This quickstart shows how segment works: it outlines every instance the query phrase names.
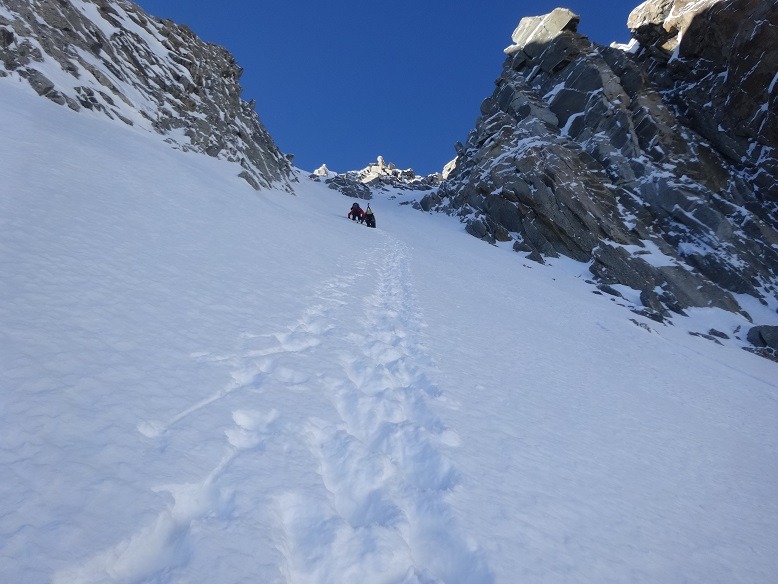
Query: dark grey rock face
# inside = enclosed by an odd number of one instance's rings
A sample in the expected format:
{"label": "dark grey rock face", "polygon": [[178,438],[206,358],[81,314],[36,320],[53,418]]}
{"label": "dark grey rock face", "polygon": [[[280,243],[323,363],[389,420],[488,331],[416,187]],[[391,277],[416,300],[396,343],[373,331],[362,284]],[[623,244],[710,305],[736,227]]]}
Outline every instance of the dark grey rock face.
{"label": "dark grey rock face", "polygon": [[754,346],[743,348],[761,356],[772,360],[778,362],[778,326],[771,326],[763,325],[750,328],[746,339]]}
{"label": "dark grey rock face", "polygon": [[[778,172],[778,92],[775,88],[778,58],[778,5],[773,1],[751,0],[704,1],[690,9],[691,0],[676,0],[671,12],[660,11],[653,18],[645,17],[633,33],[642,46],[637,56],[643,67],[662,92],[664,97],[676,110],[683,123],[710,143],[714,149],[737,167],[743,169],[746,178],[760,196],[773,202],[778,201],[778,185],[774,182]],[[634,18],[659,1],[654,0],[638,7],[630,18]]]}
{"label": "dark grey rock face", "polygon": [[77,4],[66,0],[0,0],[0,72],[0,76],[16,76],[26,80],[37,93],[74,110],[89,109],[131,125],[143,127],[161,134],[174,146],[239,163],[244,168],[240,175],[257,189],[273,185],[290,190],[292,175],[289,160],[280,153],[250,104],[242,100],[239,82],[242,70],[225,48],[202,41],[186,27],[150,17],[135,4],[124,0],[86,0]]}
{"label": "dark grey rock face", "polygon": [[658,0],[644,3],[629,17],[640,46],[627,48],[597,46],[578,32],[579,17],[561,8],[548,15],[524,19],[517,28],[494,93],[482,103],[480,117],[435,196],[424,197],[420,206],[459,215],[472,235],[488,241],[513,241],[513,248],[534,259],[564,255],[589,264],[591,270],[603,285],[623,284],[639,290],[646,308],[660,315],[708,305],[739,312],[733,293],[746,293],[764,299],[778,296],[778,182],[776,118],[778,91],[774,53],[778,48],[778,3],[753,0],[716,1]]}
{"label": "dark grey rock face", "polygon": [[752,327],[749,331],[747,337],[749,342],[758,347],[768,347],[775,350],[778,350],[778,326],[760,326]]}
{"label": "dark grey rock face", "polygon": [[372,193],[369,187],[358,181],[343,175],[337,175],[333,177],[325,179],[325,183],[332,189],[340,192],[347,197],[366,200],[372,199]]}

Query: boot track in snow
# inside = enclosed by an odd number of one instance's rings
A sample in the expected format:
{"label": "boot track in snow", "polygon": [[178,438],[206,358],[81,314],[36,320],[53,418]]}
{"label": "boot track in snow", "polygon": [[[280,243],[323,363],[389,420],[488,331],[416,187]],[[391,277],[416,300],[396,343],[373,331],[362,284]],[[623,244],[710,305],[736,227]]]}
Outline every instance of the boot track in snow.
{"label": "boot track in snow", "polygon": [[[424,319],[417,311],[406,246],[383,233],[368,256],[321,285],[302,316],[281,332],[244,335],[243,349],[234,355],[196,356],[231,367],[231,382],[162,421],[141,421],[137,427],[143,439],[158,443],[161,450],[174,450],[176,434],[208,415],[219,418],[231,411],[232,425],[215,427],[225,439],[222,458],[199,473],[202,478],[153,488],[171,494],[173,502],[146,526],[100,554],[57,575],[55,583],[179,581],[167,576],[194,570],[220,529],[242,530],[258,576],[267,581],[305,583],[490,583],[494,577],[476,543],[467,539],[445,499],[458,484],[458,474],[440,450],[457,446],[459,437],[434,415],[426,403],[442,393],[425,372],[434,369],[419,338]],[[307,485],[281,484],[271,493],[254,492],[251,476],[271,474],[279,467],[300,467],[300,481]],[[292,417],[299,411],[318,414]]]}

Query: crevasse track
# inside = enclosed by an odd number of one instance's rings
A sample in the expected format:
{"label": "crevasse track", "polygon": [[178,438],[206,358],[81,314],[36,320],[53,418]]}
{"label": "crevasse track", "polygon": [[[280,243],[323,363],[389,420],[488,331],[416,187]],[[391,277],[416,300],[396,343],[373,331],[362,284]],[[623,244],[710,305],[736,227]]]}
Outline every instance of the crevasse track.
{"label": "crevasse track", "polygon": [[[221,441],[221,455],[205,468],[191,469],[186,480],[153,489],[170,493],[174,500],[143,528],[84,563],[59,574],[57,582],[196,582],[197,567],[219,543],[220,529],[243,533],[244,549],[230,551],[245,555],[244,572],[272,582],[321,583],[489,583],[494,579],[476,543],[466,538],[445,498],[458,485],[457,473],[443,453],[458,444],[458,437],[427,407],[442,391],[428,376],[434,369],[422,342],[423,319],[416,304],[406,245],[379,231],[374,249],[362,259],[345,264],[342,273],[320,284],[301,316],[276,332],[257,331],[245,334],[235,355],[196,355],[197,359],[229,366],[230,382],[160,421],[144,420],[137,425],[141,436],[172,457],[180,456],[193,426]],[[251,479],[271,473],[280,478],[273,492],[254,492]],[[229,411],[231,424],[223,423]]]}

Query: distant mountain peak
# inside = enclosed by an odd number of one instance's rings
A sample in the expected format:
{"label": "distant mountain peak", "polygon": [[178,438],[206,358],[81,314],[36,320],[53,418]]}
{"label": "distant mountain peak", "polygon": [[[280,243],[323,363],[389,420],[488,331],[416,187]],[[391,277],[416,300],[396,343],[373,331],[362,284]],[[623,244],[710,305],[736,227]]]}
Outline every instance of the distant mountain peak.
{"label": "distant mountain peak", "polygon": [[429,191],[438,187],[443,179],[442,175],[438,173],[425,176],[418,175],[411,169],[400,169],[393,163],[387,163],[383,156],[379,155],[376,160],[361,170],[348,171],[344,173],[334,173],[327,168],[326,164],[313,172],[312,177],[316,180],[324,179],[331,188],[341,191],[345,195],[353,198],[370,199],[375,192],[396,190],[409,191]]}

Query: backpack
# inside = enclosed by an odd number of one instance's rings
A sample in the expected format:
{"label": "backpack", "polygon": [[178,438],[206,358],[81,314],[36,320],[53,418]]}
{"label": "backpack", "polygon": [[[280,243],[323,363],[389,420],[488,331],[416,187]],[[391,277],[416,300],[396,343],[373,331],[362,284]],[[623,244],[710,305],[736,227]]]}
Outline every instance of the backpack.
{"label": "backpack", "polygon": [[368,205],[367,209],[365,212],[365,222],[368,227],[375,227],[376,225],[375,220],[375,216],[373,212]]}

